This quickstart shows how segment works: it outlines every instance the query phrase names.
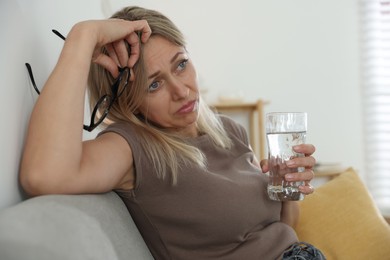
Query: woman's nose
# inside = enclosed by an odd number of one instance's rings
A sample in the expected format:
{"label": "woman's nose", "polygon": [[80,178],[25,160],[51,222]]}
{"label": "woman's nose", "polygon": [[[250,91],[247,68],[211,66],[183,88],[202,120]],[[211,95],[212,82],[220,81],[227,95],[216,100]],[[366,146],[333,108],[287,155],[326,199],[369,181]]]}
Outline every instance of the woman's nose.
{"label": "woman's nose", "polygon": [[173,99],[173,100],[177,100],[184,99],[187,97],[188,97],[190,91],[188,87],[182,82],[177,80],[175,82],[175,80],[171,82],[171,92]]}

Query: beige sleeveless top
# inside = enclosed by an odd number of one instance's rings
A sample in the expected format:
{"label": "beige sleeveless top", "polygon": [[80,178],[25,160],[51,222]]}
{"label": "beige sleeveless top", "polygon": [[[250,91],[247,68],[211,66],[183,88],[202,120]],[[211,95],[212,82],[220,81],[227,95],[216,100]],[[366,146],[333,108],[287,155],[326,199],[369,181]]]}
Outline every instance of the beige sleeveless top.
{"label": "beige sleeveless top", "polygon": [[117,133],[127,140],[133,152],[136,177],[136,184],[133,190],[117,192],[123,200],[150,250],[155,259],[195,260],[218,259],[244,260],[259,259],[276,259],[280,257],[284,250],[298,240],[292,228],[285,224],[280,222],[281,203],[269,200],[266,193],[267,178],[252,162],[255,156],[248,146],[248,140],[245,129],[227,117],[221,117],[225,127],[235,145],[229,150],[215,147],[207,134],[188,141],[200,149],[205,155],[207,159],[207,171],[194,166],[187,168],[179,173],[177,185],[173,186],[168,177],[164,180],[158,178],[152,168],[139,142],[133,125],[129,123],[119,123],[111,125],[101,133],[110,132]]}

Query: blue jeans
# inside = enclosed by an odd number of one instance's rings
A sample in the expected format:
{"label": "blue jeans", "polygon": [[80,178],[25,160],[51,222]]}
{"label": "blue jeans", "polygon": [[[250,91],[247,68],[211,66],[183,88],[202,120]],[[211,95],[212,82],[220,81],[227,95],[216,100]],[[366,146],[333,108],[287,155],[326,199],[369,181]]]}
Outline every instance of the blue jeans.
{"label": "blue jeans", "polygon": [[292,245],[284,252],[282,260],[326,260],[325,256],[324,256],[320,250],[316,248],[312,245],[308,243],[302,242],[297,242]]}

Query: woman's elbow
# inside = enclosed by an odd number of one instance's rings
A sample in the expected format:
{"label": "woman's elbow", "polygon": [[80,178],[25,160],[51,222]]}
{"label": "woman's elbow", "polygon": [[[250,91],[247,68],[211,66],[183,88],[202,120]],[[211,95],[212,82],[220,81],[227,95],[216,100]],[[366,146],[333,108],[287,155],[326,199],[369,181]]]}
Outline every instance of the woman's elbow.
{"label": "woman's elbow", "polygon": [[55,193],[53,189],[53,182],[49,176],[51,175],[45,174],[45,169],[35,169],[26,167],[22,167],[20,171],[19,177],[19,181],[22,188],[27,194],[32,197],[42,195],[51,194]]}
{"label": "woman's elbow", "polygon": [[23,169],[20,172],[19,177],[19,181],[22,188],[27,194],[28,195],[32,197],[34,196],[43,195],[42,191],[40,187],[41,186],[41,182],[38,177],[37,174],[35,174],[31,171]]}

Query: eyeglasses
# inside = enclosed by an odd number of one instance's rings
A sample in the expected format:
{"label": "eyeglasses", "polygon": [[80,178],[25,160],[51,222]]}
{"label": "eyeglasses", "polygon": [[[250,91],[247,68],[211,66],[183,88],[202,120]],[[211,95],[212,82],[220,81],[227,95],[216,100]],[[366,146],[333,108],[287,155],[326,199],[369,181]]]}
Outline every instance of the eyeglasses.
{"label": "eyeglasses", "polygon": [[[128,84],[130,77],[131,73],[128,67],[119,68],[119,76],[115,80],[112,86],[111,85],[111,89],[112,95],[106,94],[99,98],[91,114],[90,125],[83,125],[83,129],[90,132],[94,130],[96,127],[102,123],[108,114],[111,108],[114,103],[123,93]],[[34,89],[40,96],[40,91],[36,85],[31,66],[29,63],[25,63]],[[63,39],[66,40],[61,34],[54,30],[52,31]]]}
{"label": "eyeglasses", "polygon": [[[112,106],[117,99],[121,96],[128,84],[130,76],[130,69],[127,67],[123,68],[119,68],[119,76],[115,80],[115,81],[111,87],[112,95],[106,94],[101,97],[97,102],[92,112],[90,121],[90,125],[83,125],[83,129],[90,132],[94,130],[99,124],[101,124],[108,114]],[[28,62],[24,65],[26,65],[33,87],[39,96],[40,92],[35,82],[31,66]]]}

